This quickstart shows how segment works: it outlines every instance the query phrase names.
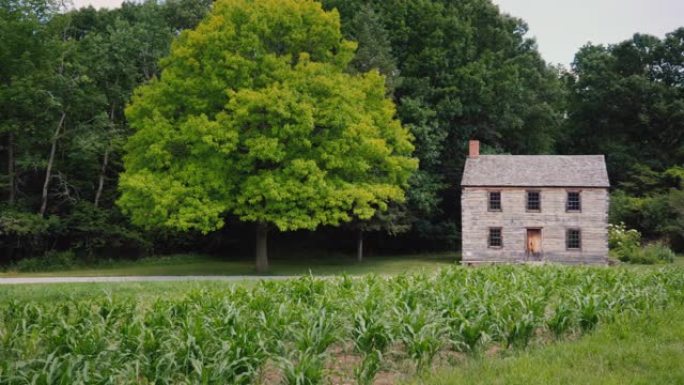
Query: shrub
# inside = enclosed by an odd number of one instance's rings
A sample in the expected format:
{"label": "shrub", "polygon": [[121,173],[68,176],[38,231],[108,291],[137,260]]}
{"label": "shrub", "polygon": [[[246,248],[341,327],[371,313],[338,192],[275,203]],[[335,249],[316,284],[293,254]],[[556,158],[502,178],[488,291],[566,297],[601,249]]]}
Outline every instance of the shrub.
{"label": "shrub", "polygon": [[4,206],[0,206],[0,244],[6,246],[5,255],[0,257],[0,263],[5,263],[9,262],[13,259],[26,255],[33,255],[42,253],[46,248],[51,238],[60,233],[61,229],[61,224],[59,218],[55,216],[49,216],[45,218],[35,213],[22,211]]}
{"label": "shrub", "polygon": [[69,235],[70,247],[86,257],[92,262],[96,256],[108,255],[112,256],[121,255],[140,255],[150,251],[149,241],[136,229],[127,225],[125,220],[117,210],[105,210],[95,206],[91,203],[83,201],[77,204],[69,216],[64,221],[66,229]]}
{"label": "shrub", "polygon": [[641,236],[640,232],[634,229],[626,229],[625,223],[620,223],[615,225],[610,223],[608,230],[609,244],[612,255],[625,262],[629,260],[629,256],[637,252],[640,247],[641,241]]}
{"label": "shrub", "polygon": [[73,251],[49,251],[44,256],[40,257],[26,258],[18,261],[14,266],[18,271],[27,272],[47,271],[60,270],[64,270],[72,268],[78,264],[78,262]]}
{"label": "shrub", "polygon": [[673,262],[675,255],[673,251],[663,242],[657,242],[651,243],[641,248],[641,235],[637,230],[631,229],[626,229],[624,222],[616,225],[609,225],[609,243],[611,255],[624,262],[640,264],[650,264],[669,263]]}
{"label": "shrub", "polygon": [[644,247],[637,250],[634,254],[630,255],[629,262],[633,263],[648,264],[671,263],[674,261],[675,254],[668,246],[661,242],[655,242],[649,244]]}

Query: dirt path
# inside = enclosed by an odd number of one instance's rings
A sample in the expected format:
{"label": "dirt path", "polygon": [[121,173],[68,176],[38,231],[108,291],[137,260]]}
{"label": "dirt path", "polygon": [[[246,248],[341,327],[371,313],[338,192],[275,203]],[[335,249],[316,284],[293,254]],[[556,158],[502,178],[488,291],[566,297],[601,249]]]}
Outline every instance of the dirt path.
{"label": "dirt path", "polygon": [[0,285],[11,284],[38,284],[61,283],[85,283],[118,282],[153,282],[176,281],[222,281],[235,282],[255,280],[285,280],[297,277],[295,276],[102,276],[84,277],[80,276],[78,277],[18,277],[0,278]]}

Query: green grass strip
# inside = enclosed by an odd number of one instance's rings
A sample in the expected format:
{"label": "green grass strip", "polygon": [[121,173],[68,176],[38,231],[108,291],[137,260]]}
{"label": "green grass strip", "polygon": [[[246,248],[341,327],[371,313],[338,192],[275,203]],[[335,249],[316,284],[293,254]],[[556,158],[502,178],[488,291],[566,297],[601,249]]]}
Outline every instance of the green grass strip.
{"label": "green grass strip", "polygon": [[623,318],[602,327],[595,332],[576,341],[563,342],[501,358],[486,357],[470,360],[462,366],[432,374],[413,383],[418,384],[443,385],[477,384],[498,385],[554,385],[624,385],[684,384],[684,308],[680,307],[629,318]]}

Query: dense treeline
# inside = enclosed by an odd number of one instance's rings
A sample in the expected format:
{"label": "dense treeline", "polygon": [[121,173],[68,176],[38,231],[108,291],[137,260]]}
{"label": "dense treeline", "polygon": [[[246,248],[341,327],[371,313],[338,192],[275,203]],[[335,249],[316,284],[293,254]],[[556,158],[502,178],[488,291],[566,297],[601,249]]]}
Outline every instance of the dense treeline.
{"label": "dense treeline", "polygon": [[2,180],[6,203],[2,210],[0,227],[7,258],[54,249],[75,248],[92,255],[113,247],[128,251],[142,251],[150,246],[152,238],[131,227],[115,206],[117,176],[121,169],[121,146],[130,133],[123,111],[135,87],[157,75],[159,59],[167,53],[172,38],[182,29],[194,26],[205,14],[210,3],[186,0],[170,1],[163,4],[148,2],[141,5],[127,3],[113,11],[88,8],[66,13],[60,8],[61,2],[3,0],[0,7],[0,30],[2,49],[0,59],[0,90],[1,110],[0,128],[3,138],[2,166],[7,172]]}
{"label": "dense treeline", "polygon": [[[487,0],[449,1],[399,1],[325,0],[324,5],[340,10],[346,34],[359,41],[360,51],[357,67],[361,69],[375,65],[392,78],[391,82],[400,120],[411,129],[416,141],[416,154],[420,161],[420,170],[414,175],[403,214],[412,227],[412,235],[440,247],[458,247],[460,220],[460,180],[466,152],[466,143],[469,138],[481,139],[487,152],[498,153],[529,154],[552,152],[561,124],[562,91],[557,69],[547,66],[540,56],[533,41],[525,37],[527,26],[523,21],[500,13],[497,7]],[[370,54],[364,47],[373,47]],[[370,30],[378,31],[374,33],[362,33]]]}
{"label": "dense treeline", "polygon": [[[387,91],[397,105],[397,117],[413,135],[419,168],[410,179],[406,202],[394,204],[368,221],[294,235],[279,240],[339,247],[349,247],[358,231],[373,231],[375,248],[402,250],[457,248],[459,238],[459,182],[468,138],[481,139],[485,152],[520,154],[557,153],[605,153],[614,190],[611,219],[641,230],[648,239],[663,238],[681,250],[684,246],[684,27],[661,39],[641,34],[616,45],[582,47],[568,71],[544,63],[522,20],[503,14],[488,0],[447,1],[443,0],[323,0],[325,9],[338,9],[345,38],[358,42],[358,50],[347,71],[355,74],[377,69],[387,77]],[[80,9],[66,12],[59,3],[42,0],[0,0],[0,179],[3,201],[0,211],[0,237],[5,257],[1,262],[55,250],[75,249],[81,256],[124,256],[189,249],[208,251],[241,250],[253,246],[244,240],[251,227],[226,214],[226,229],[203,235],[189,231],[143,230],[131,224],[115,203],[120,195],[117,185],[123,166],[123,145],[133,132],[123,113],[135,88],[160,75],[159,60],[168,55],[171,41],[182,30],[195,27],[208,11],[212,1],[175,0],[127,3],[115,10]]]}
{"label": "dense treeline", "polygon": [[661,39],[652,36],[636,34],[632,39],[608,47],[588,45],[580,49],[573,63],[573,71],[564,76],[568,92],[566,111],[568,115],[564,123],[563,136],[559,138],[558,151],[570,153],[606,153],[609,173],[614,190],[611,202],[611,223],[623,221],[630,227],[640,230],[648,238],[663,238],[679,251],[684,250],[684,28],[680,28]]}

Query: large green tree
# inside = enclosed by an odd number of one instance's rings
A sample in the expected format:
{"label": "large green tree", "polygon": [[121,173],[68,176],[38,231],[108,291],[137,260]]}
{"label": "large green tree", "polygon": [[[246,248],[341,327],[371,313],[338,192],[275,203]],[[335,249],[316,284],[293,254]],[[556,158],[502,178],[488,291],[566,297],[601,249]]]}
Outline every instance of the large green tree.
{"label": "large green tree", "polygon": [[120,179],[121,196],[119,204],[135,223],[149,227],[167,227],[184,230],[197,229],[206,232],[222,227],[227,214],[234,214],[242,220],[257,223],[257,270],[267,270],[266,236],[269,223],[281,230],[314,229],[320,225],[337,225],[356,218],[369,219],[379,210],[385,210],[390,202],[404,200],[404,186],[418,162],[409,156],[413,149],[408,131],[395,118],[395,106],[386,96],[384,77],[376,71],[355,75],[346,71],[354,56],[355,44],[343,39],[337,12],[325,12],[318,3],[307,0],[222,0],[215,3],[208,17],[194,30],[183,32],[173,44],[170,55],[163,60],[161,76],[138,90],[127,110],[128,123],[137,131],[126,144],[125,170]]}

